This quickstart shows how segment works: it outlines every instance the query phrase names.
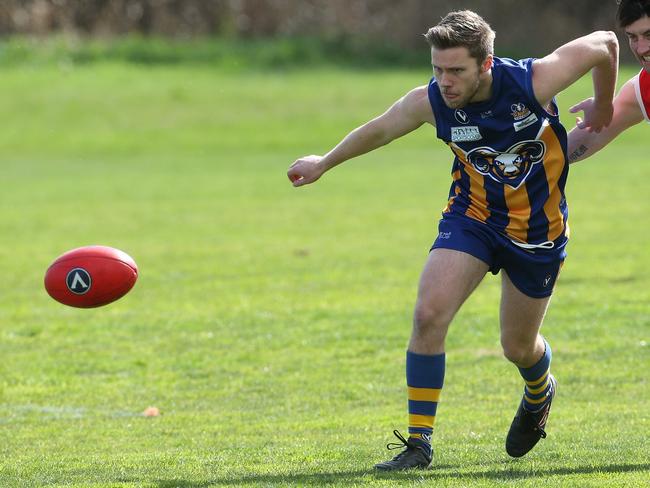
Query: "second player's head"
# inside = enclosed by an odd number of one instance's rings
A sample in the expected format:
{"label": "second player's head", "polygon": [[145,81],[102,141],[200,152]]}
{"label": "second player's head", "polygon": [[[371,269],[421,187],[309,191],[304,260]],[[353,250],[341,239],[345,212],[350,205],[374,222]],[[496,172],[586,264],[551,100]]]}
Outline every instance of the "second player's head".
{"label": "second player's head", "polygon": [[429,29],[425,37],[431,47],[431,54],[434,73],[445,104],[451,108],[457,108],[467,105],[476,95],[487,73],[492,66],[495,33],[487,22],[480,16],[474,12],[467,10],[449,12],[436,26]]}
{"label": "second player's head", "polygon": [[620,0],[617,12],[617,21],[619,26],[623,28],[628,39],[629,45],[635,56],[645,70],[650,72],[650,0]]}

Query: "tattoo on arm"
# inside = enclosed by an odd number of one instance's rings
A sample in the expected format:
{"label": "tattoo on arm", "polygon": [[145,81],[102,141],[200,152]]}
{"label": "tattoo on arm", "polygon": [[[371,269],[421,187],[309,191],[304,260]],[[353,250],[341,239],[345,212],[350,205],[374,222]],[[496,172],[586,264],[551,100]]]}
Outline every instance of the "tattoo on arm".
{"label": "tattoo on arm", "polygon": [[588,149],[583,143],[582,145],[569,155],[569,163],[575,162],[588,151]]}

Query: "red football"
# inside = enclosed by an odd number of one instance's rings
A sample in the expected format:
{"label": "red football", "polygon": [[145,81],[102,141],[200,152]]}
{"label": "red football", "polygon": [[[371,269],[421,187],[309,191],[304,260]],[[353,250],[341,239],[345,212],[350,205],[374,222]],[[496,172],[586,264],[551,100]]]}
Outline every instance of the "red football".
{"label": "red football", "polygon": [[134,285],[138,276],[138,269],[134,260],[127,254],[117,249],[104,246],[87,246],[68,251],[56,259],[47,269],[44,280],[45,289],[51,297],[59,302],[73,307],[86,308],[98,307],[112,302],[124,296]]}

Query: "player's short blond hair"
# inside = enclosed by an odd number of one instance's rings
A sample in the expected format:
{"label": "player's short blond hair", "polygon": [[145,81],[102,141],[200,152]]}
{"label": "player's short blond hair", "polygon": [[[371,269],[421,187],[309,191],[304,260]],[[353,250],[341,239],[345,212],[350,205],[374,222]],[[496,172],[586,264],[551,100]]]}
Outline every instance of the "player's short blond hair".
{"label": "player's short blond hair", "polygon": [[448,13],[437,25],[429,29],[424,36],[431,47],[437,49],[445,49],[457,47],[464,47],[468,49],[470,56],[475,58],[480,65],[488,56],[493,54],[495,33],[487,22],[478,14],[469,10],[460,10]]}

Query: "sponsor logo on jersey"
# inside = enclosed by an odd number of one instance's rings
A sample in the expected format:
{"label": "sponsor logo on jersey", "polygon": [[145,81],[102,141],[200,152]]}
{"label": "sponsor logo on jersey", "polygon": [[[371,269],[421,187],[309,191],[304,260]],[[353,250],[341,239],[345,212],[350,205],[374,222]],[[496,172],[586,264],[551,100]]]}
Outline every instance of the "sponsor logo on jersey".
{"label": "sponsor logo on jersey", "polygon": [[488,110],[488,111],[483,112],[482,111],[480,115],[482,119],[490,118],[493,117],[493,113],[492,110]]}
{"label": "sponsor logo on jersey", "polygon": [[469,123],[469,116],[461,109],[456,109],[454,113],[454,116],[457,121],[462,124],[466,124]]}
{"label": "sponsor logo on jersey", "polygon": [[537,114],[531,113],[529,116],[522,120],[517,122],[514,122],[513,126],[514,128],[517,132],[531,125],[535,124],[538,120]]}
{"label": "sponsor logo on jersey", "polygon": [[530,115],[531,111],[523,103],[519,102],[511,105],[511,113],[512,117],[516,120],[520,120],[524,119]]}
{"label": "sponsor logo on jersey", "polygon": [[472,141],[476,141],[482,139],[478,126],[466,126],[462,127],[451,127],[451,138],[452,142]]}
{"label": "sponsor logo on jersey", "polygon": [[467,160],[480,174],[488,176],[496,181],[510,186],[516,189],[522,184],[530,173],[534,165],[542,161],[546,151],[545,142],[534,140],[520,141],[503,152],[497,151],[489,147],[479,147],[474,149],[467,154]]}

